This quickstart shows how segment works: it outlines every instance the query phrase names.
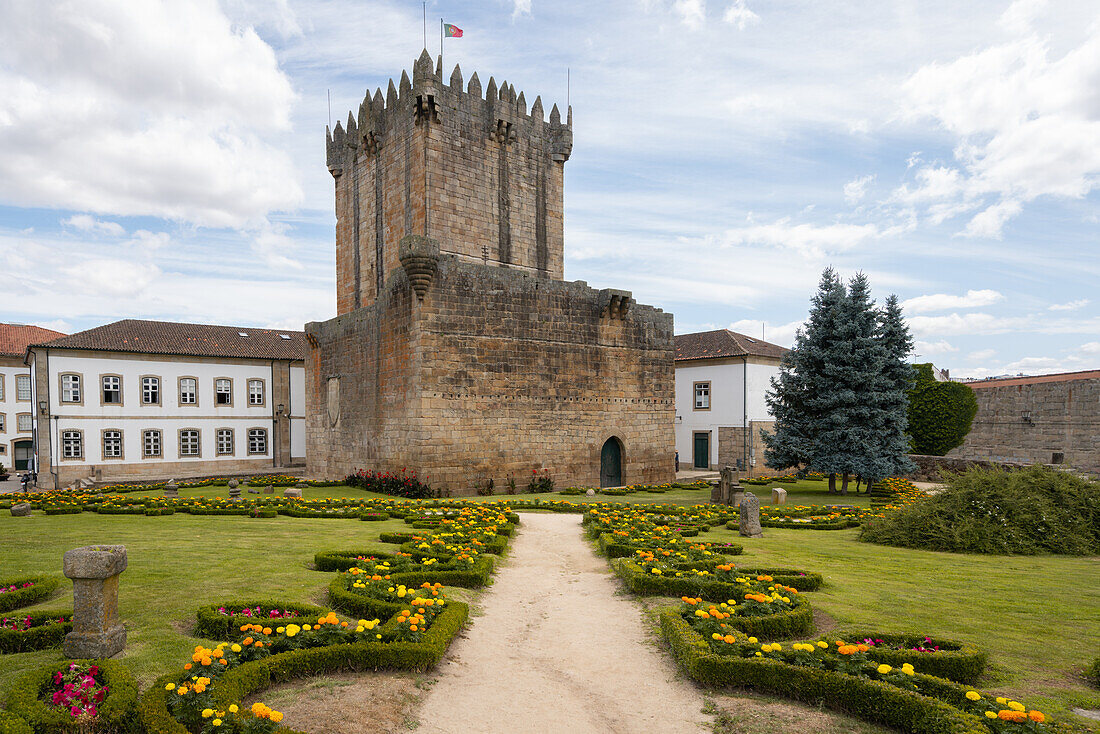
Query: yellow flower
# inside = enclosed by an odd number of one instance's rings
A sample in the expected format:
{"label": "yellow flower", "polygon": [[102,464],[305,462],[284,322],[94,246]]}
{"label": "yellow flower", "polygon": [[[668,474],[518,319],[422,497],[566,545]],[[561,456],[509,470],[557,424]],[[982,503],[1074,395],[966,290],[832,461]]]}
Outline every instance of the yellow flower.
{"label": "yellow flower", "polygon": [[276,711],[270,711],[270,718],[272,722],[279,723],[283,718],[283,713]]}
{"label": "yellow flower", "polygon": [[176,689],[177,694],[182,696],[183,695],[187,692],[187,689],[182,686]]}
{"label": "yellow flower", "polygon": [[287,637],[292,637],[297,635],[302,629],[297,625],[291,624],[286,627],[285,633]]}
{"label": "yellow flower", "polygon": [[1008,701],[1008,707],[1015,711],[1025,711],[1026,707],[1016,701]]}
{"label": "yellow flower", "polygon": [[1004,705],[1008,703],[1007,699],[1003,697],[998,697],[995,699],[998,704],[1000,704]]}
{"label": "yellow flower", "polygon": [[998,718],[998,714],[996,712],[992,711],[987,711],[986,710],[985,715],[987,718],[994,719]]}
{"label": "yellow flower", "polygon": [[754,644],[758,642],[758,639],[756,637],[752,636],[753,637],[749,637],[748,642],[752,643]]}
{"label": "yellow flower", "polygon": [[232,652],[237,653],[239,653],[242,649],[240,645],[236,643],[234,643],[231,647]]}
{"label": "yellow flower", "polygon": [[975,691],[971,690],[966,693],[966,698],[972,701],[977,701],[981,699],[981,696]]}
{"label": "yellow flower", "polygon": [[176,687],[175,684],[170,683],[165,686],[165,690],[167,690],[171,691],[172,690]]}
{"label": "yellow flower", "polygon": [[823,641],[817,641],[817,646],[822,649],[827,649],[829,646],[827,642]]}
{"label": "yellow flower", "polygon": [[202,718],[209,718],[213,716],[214,712],[211,708],[207,708],[202,710],[201,714]]}
{"label": "yellow flower", "polygon": [[880,664],[877,668],[877,672],[881,675],[889,674],[892,670],[892,666],[885,664]]}
{"label": "yellow flower", "polygon": [[236,713],[239,711],[239,707],[235,704],[230,704],[229,709],[230,713]]}
{"label": "yellow flower", "polygon": [[218,718],[214,718],[212,722],[212,725],[216,727],[221,725],[222,724],[222,720]]}

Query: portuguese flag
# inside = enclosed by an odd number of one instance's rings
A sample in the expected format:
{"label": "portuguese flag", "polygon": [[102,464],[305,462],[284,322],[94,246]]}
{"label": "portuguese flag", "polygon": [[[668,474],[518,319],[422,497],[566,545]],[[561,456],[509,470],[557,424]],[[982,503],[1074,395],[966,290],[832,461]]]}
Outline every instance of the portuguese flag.
{"label": "portuguese flag", "polygon": [[445,37],[449,38],[453,37],[457,38],[463,36],[463,30],[455,25],[444,23],[444,33]]}

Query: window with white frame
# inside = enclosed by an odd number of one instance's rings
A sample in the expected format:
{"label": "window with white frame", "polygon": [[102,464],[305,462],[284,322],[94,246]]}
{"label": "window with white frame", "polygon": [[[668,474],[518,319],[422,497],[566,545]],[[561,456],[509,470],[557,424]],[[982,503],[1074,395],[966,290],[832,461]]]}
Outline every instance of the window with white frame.
{"label": "window with white frame", "polygon": [[219,455],[234,455],[234,433],[233,429],[224,428],[216,430],[216,453]]}
{"label": "window with white frame", "polygon": [[142,403],[146,405],[156,405],[160,404],[160,378],[153,376],[146,376],[142,378]]}
{"label": "window with white frame", "polygon": [[179,434],[179,452],[181,457],[196,457],[200,455],[200,432],[196,429],[182,429]]}
{"label": "window with white frame", "polygon": [[694,410],[710,410],[711,383],[708,381],[704,382],[694,382]]}
{"label": "window with white frame", "polygon": [[0,413],[0,433],[5,433],[7,429],[6,428],[6,414]]}
{"label": "window with white frame", "polygon": [[227,378],[219,378],[215,380],[215,405],[232,405],[232,380]]}
{"label": "window with white frame", "polygon": [[143,456],[149,458],[159,458],[162,454],[162,434],[160,430],[155,430],[152,429],[143,431]]}
{"label": "window with white frame", "polygon": [[81,431],[75,430],[62,431],[62,456],[66,459],[78,459],[83,457],[83,436]]}
{"label": "window with white frame", "polygon": [[0,401],[5,401],[5,375],[0,372]]}
{"label": "window with white frame", "polygon": [[81,376],[77,374],[61,374],[61,403],[81,403]]}
{"label": "window with white frame", "polygon": [[16,401],[31,401],[31,379],[29,374],[16,375]]}
{"label": "window with white frame", "polygon": [[248,454],[267,454],[267,429],[255,428],[248,431]]}
{"label": "window with white frame", "polygon": [[197,405],[197,378],[184,377],[179,379],[179,405]]}
{"label": "window with white frame", "polygon": [[249,404],[253,406],[261,406],[265,404],[265,396],[264,381],[260,379],[249,379],[248,385]]}
{"label": "window with white frame", "polygon": [[110,429],[103,431],[102,435],[103,451],[103,459],[122,458],[122,431]]}
{"label": "window with white frame", "polygon": [[27,433],[32,431],[33,424],[31,414],[27,413],[17,414],[17,432],[22,433]]}
{"label": "window with white frame", "polygon": [[105,375],[101,378],[102,388],[102,395],[101,402],[105,405],[122,405],[121,377],[117,375]]}

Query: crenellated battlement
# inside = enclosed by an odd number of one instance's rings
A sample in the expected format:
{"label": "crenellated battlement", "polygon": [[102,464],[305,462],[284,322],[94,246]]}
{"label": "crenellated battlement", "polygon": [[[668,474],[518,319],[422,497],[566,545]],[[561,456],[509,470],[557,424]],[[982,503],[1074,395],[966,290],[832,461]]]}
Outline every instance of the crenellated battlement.
{"label": "crenellated battlement", "polygon": [[568,160],[572,147],[572,110],[568,107],[564,124],[557,104],[553,105],[547,119],[540,95],[536,97],[528,111],[525,94],[506,81],[499,84],[491,76],[484,90],[476,71],[465,85],[461,68],[456,64],[447,81],[443,79],[441,55],[434,64],[425,49],[413,66],[412,79],[404,70],[397,85],[391,78],[385,96],[379,87],[372,96],[368,90],[357,112],[349,112],[346,124],[338,121],[334,129],[326,128],[326,146],[328,167],[335,177],[341,175],[352,151],[374,155],[383,144],[389,132],[411,119],[415,122],[440,122],[442,114],[450,113],[483,118],[485,137],[499,143],[513,143],[521,136],[548,140],[550,159],[560,162]]}
{"label": "crenellated battlement", "polygon": [[338,313],[372,304],[389,273],[400,266],[399,243],[409,235],[437,240],[441,253],[454,255],[465,261],[523,270],[538,277],[560,279],[564,276],[564,163],[569,159],[573,144],[571,110],[566,109],[566,121],[555,104],[547,115],[539,96],[528,106],[525,95],[508,82],[490,78],[484,88],[476,72],[466,81],[458,64],[445,79],[440,58],[433,62],[426,49],[413,65],[412,72],[403,71],[398,81],[390,80],[386,90],[366,94],[358,109],[326,133],[326,163],[336,185]]}

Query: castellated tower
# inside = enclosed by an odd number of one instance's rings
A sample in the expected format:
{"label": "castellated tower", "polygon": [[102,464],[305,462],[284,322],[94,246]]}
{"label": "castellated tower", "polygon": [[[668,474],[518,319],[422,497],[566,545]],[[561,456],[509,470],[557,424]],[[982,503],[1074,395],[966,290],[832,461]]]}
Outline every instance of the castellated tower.
{"label": "castellated tower", "polygon": [[483,90],[476,72],[465,85],[457,65],[447,81],[425,50],[408,75],[365,98],[358,111],[326,135],[327,163],[336,184],[337,318],[305,326],[311,347],[306,383],[308,469],[312,475],[341,478],[358,468],[397,471],[408,468],[450,494],[468,493],[491,482],[500,493],[512,476],[522,492],[534,471],[548,471],[558,485],[610,486],[672,479],[674,450],[673,345],[672,315],[634,302],[630,293],[563,281],[563,170],[572,150],[571,110],[563,124],[556,104],[546,118],[540,97],[528,109],[524,94],[491,78]]}

